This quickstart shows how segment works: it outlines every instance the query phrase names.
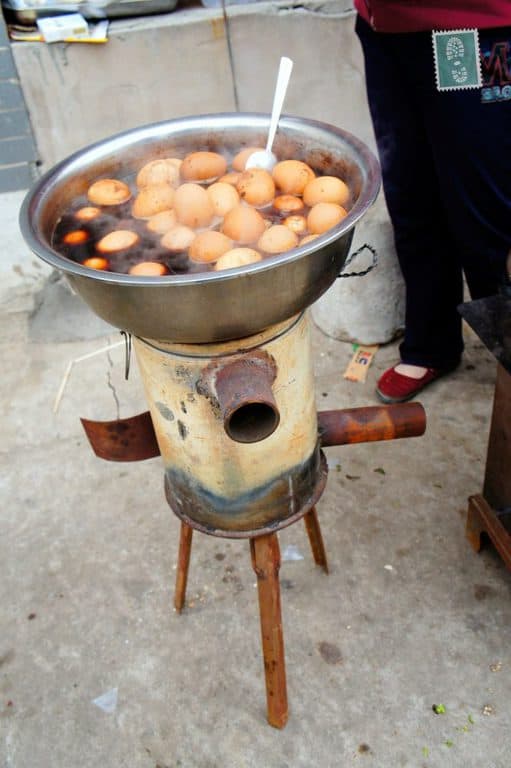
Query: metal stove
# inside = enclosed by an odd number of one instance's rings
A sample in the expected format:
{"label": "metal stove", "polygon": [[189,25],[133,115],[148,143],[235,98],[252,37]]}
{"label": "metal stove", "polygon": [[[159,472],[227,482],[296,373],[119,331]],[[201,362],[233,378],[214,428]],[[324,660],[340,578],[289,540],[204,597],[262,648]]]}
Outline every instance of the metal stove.
{"label": "metal stove", "polygon": [[424,412],[419,403],[316,412],[308,306],[330,286],[345,262],[355,225],[373,202],[379,187],[379,171],[374,157],[357,138],[332,126],[296,118],[282,118],[275,147],[278,156],[302,159],[323,172],[349,177],[356,198],[347,218],[340,225],[295,251],[232,271],[156,278],[145,278],[91,271],[60,256],[51,247],[51,235],[60,212],[96,178],[130,172],[145,161],[168,152],[185,152],[200,147],[214,150],[259,145],[267,134],[268,116],[235,114],[199,117],[143,127],[100,143],[69,158],[47,174],[25,200],[21,215],[22,232],[34,252],[66,274],[71,284],[97,314],[132,337],[150,411],[132,418],[108,422],[82,421],[94,451],[104,459],[127,461],[162,455],[166,499],[182,523],[174,604],[179,613],[184,606],[193,530],[215,536],[249,539],[252,563],[257,578],[269,724],[280,729],[286,724],[288,713],[283,636],[278,575],[280,564],[278,530],[304,518],[315,562],[327,572],[327,560],[316,508],[327,481],[327,464],[323,449],[333,445],[422,435],[426,426]]}

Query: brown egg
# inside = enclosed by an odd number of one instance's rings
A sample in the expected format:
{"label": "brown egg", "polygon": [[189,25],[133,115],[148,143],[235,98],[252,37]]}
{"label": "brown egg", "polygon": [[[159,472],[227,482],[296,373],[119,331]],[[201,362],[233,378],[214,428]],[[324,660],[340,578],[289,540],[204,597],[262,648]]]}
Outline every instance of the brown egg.
{"label": "brown egg", "polygon": [[232,250],[233,243],[231,239],[222,233],[217,231],[206,231],[197,235],[189,247],[189,255],[190,259],[196,262],[206,263],[215,261],[227,251]]}
{"label": "brown egg", "polygon": [[227,183],[231,185],[236,186],[241,174],[240,172],[229,172],[221,177],[218,181],[223,183]]}
{"label": "brown egg", "polygon": [[240,199],[237,191],[233,185],[223,182],[216,182],[207,188],[208,195],[212,203],[215,215],[223,218],[232,208],[239,204]]}
{"label": "brown egg", "polygon": [[320,235],[316,234],[310,234],[303,237],[300,241],[299,245],[304,245],[312,241],[318,237]]}
{"label": "brown egg", "polygon": [[283,224],[289,228],[292,231],[298,235],[300,235],[307,231],[307,221],[304,216],[295,214],[287,217],[284,219]]}
{"label": "brown egg", "polygon": [[241,198],[247,203],[256,207],[263,207],[272,202],[275,195],[275,184],[271,175],[268,171],[256,168],[244,171],[241,175],[237,185],[237,189]]}
{"label": "brown egg", "polygon": [[162,183],[146,187],[140,190],[132,206],[132,215],[136,218],[146,219],[161,211],[172,208],[175,194],[174,188],[167,183]]}
{"label": "brown egg", "polygon": [[178,222],[192,228],[196,228],[207,227],[212,221],[214,214],[214,210],[213,205],[206,189],[197,184],[191,183],[184,183],[175,191],[174,208],[177,216]]}
{"label": "brown egg", "polygon": [[136,178],[136,183],[139,189],[157,184],[169,184],[174,187],[179,186],[181,161],[174,158],[163,158],[154,160],[147,163],[141,168]]}
{"label": "brown egg", "polygon": [[182,178],[186,181],[205,181],[223,176],[227,170],[227,160],[217,152],[199,151],[190,154],[185,157],[181,165],[180,172]]}
{"label": "brown egg", "polygon": [[276,185],[282,193],[292,195],[302,195],[304,189],[308,182],[315,178],[314,172],[306,163],[296,160],[285,160],[277,163],[273,169],[272,174]]}
{"label": "brown egg", "polygon": [[315,234],[320,234],[337,225],[347,216],[347,212],[343,207],[333,203],[321,202],[313,206],[309,212],[307,218],[307,227],[310,233]]}
{"label": "brown egg", "polygon": [[145,276],[162,276],[168,274],[169,272],[168,268],[163,264],[159,262],[141,262],[129,268],[128,273],[132,275]]}
{"label": "brown egg", "polygon": [[242,244],[249,244],[257,241],[266,228],[265,221],[259,212],[253,208],[240,204],[226,214],[222,227],[222,232],[235,241]]}
{"label": "brown egg", "polygon": [[281,212],[298,212],[304,208],[304,204],[301,198],[291,195],[280,195],[275,198],[273,204],[276,209]]}
{"label": "brown egg", "polygon": [[109,263],[106,258],[98,257],[90,257],[84,260],[83,265],[90,268],[98,270],[109,270]]}
{"label": "brown egg", "polygon": [[224,253],[217,261],[213,269],[217,271],[228,269],[236,268],[260,261],[262,257],[260,253],[254,249],[241,247],[232,249]]}
{"label": "brown egg", "polygon": [[68,245],[79,245],[87,242],[89,238],[89,234],[84,230],[77,230],[66,233],[63,238],[63,242]]}
{"label": "brown egg", "polygon": [[87,192],[88,199],[95,205],[103,205],[108,206],[121,204],[128,201],[131,197],[131,192],[127,184],[121,181],[114,179],[103,179],[95,182],[90,186]]}
{"label": "brown egg", "polygon": [[349,187],[341,179],[331,176],[320,176],[308,182],[303,192],[303,200],[306,205],[311,207],[320,202],[324,202],[335,203],[344,207],[349,200],[350,196]]}
{"label": "brown egg", "polygon": [[196,233],[188,227],[178,224],[172,229],[165,233],[159,243],[165,248],[173,252],[179,252],[187,250],[190,245],[196,237]]}
{"label": "brown egg", "polygon": [[270,254],[278,254],[289,250],[297,246],[298,242],[298,236],[287,227],[283,225],[273,225],[262,234],[257,244],[260,249]]}
{"label": "brown egg", "polygon": [[81,221],[89,221],[95,218],[100,215],[101,211],[98,207],[88,206],[81,208],[74,213],[75,218]]}
{"label": "brown egg", "polygon": [[247,147],[239,152],[232,160],[232,168],[236,171],[244,171],[247,160],[250,155],[257,151],[260,151],[264,148],[258,147]]}
{"label": "brown egg", "polygon": [[158,234],[163,234],[175,226],[177,222],[176,213],[172,210],[163,210],[150,217],[147,222],[147,229]]}
{"label": "brown egg", "polygon": [[130,248],[139,242],[139,238],[138,234],[130,230],[115,230],[104,236],[96,245],[96,249],[102,253],[112,253]]}

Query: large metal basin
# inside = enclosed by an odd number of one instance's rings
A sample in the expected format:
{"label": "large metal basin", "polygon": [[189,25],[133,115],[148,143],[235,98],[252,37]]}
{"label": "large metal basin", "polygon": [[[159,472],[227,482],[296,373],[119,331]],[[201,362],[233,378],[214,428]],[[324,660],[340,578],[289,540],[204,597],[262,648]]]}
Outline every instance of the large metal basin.
{"label": "large metal basin", "polygon": [[136,172],[148,160],[170,155],[184,156],[188,152],[199,149],[234,152],[245,146],[265,144],[269,120],[268,115],[244,113],[199,116],[148,125],[116,135],[77,152],[45,174],[25,198],[20,214],[21,231],[31,250],[45,261],[65,273],[72,286],[96,314],[114,326],[145,338],[194,343],[240,338],[258,332],[303,310],[321,296],[337,277],[346,259],[356,223],[373,203],[379,189],[380,175],[378,163],[368,148],[350,133],[327,124],[295,117],[281,117],[274,147],[279,159],[291,158],[302,159],[323,174],[341,175],[354,191],[354,202],[348,216],[338,226],[309,244],[282,255],[234,270],[157,278],[141,277],[90,270],[58,254],[50,244],[55,224],[74,199],[84,194],[91,183],[101,177],[125,177]]}

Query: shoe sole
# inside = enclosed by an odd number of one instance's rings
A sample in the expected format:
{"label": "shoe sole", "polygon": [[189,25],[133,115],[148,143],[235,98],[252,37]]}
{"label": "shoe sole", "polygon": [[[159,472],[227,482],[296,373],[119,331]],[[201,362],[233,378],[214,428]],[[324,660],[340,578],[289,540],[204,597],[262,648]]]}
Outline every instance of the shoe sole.
{"label": "shoe sole", "polygon": [[409,401],[425,387],[421,387],[411,394],[407,396],[399,398],[393,398],[385,395],[376,387],[376,393],[380,400],[385,404],[397,404]]}

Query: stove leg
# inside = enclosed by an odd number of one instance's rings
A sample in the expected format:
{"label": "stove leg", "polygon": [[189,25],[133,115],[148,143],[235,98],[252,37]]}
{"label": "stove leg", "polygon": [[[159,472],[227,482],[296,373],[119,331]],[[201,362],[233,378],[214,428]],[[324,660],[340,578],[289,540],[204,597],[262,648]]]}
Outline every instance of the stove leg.
{"label": "stove leg", "polygon": [[280,554],[278,539],[276,534],[266,534],[250,540],[252,565],[257,577],[260,616],[267,700],[267,718],[270,725],[277,728],[283,728],[288,718],[288,712],[283,633],[281,611],[279,578]]}
{"label": "stove leg", "polygon": [[190,560],[193,529],[185,523],[181,522],[179,549],[174,600],[174,605],[177,612],[180,613],[184,607],[189,566]]}
{"label": "stove leg", "polygon": [[329,572],[327,558],[317,512],[314,506],[310,511],[305,514],[304,519],[310,543],[313,556],[315,563],[323,568],[326,574]]}

